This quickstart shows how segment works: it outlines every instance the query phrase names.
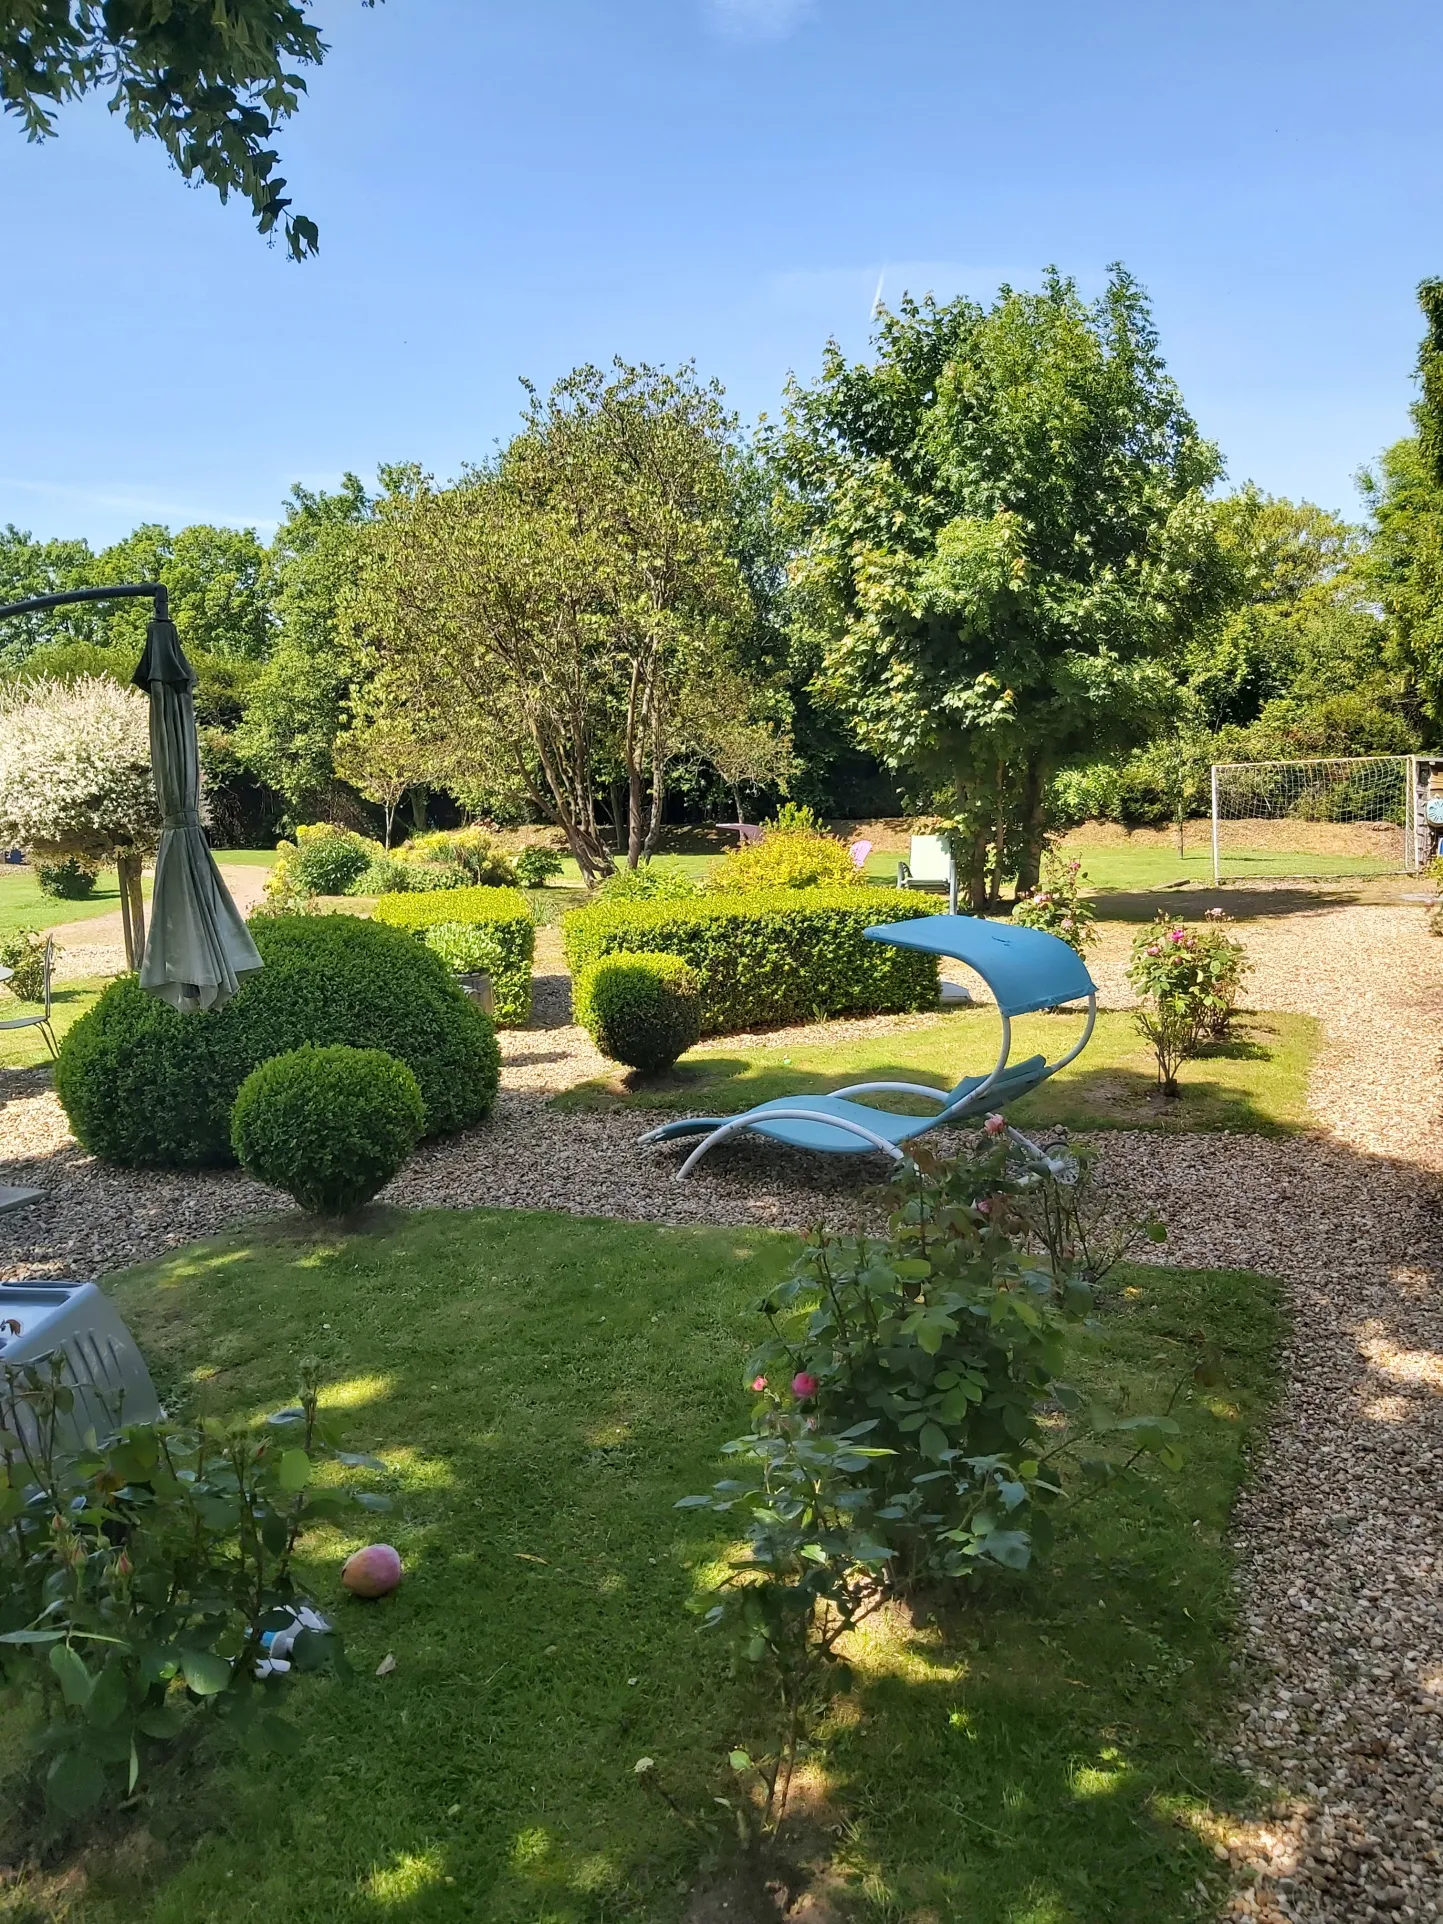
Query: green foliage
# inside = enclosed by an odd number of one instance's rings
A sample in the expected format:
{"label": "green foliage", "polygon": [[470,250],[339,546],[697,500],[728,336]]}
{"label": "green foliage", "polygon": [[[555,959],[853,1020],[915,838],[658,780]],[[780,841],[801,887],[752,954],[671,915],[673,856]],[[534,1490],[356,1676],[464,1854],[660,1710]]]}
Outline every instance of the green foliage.
{"label": "green foliage", "polygon": [[411,838],[402,849],[403,859],[419,864],[434,865],[461,872],[466,885],[481,887],[514,886],[518,879],[515,863],[484,830],[474,827],[437,831]]}
{"label": "green foliage", "polygon": [[50,1805],[65,1818],[132,1796],[154,1760],[197,1737],[202,1718],[285,1756],[300,1747],[300,1732],[279,1714],[302,1674],[345,1662],[336,1637],[307,1627],[297,1635],[288,1671],[256,1675],[266,1633],[293,1627],[293,1610],[303,1603],[290,1569],[301,1533],[388,1503],[379,1495],[355,1496],[332,1479],[319,1486],[314,1473],[329,1463],[382,1470],[377,1460],[344,1452],[331,1425],[319,1414],[316,1376],[306,1370],[299,1404],[257,1427],[249,1420],[126,1424],[80,1445],[71,1440],[72,1395],[58,1357],[25,1367],[0,1365],[0,1405],[10,1426],[0,1430],[0,1679],[38,1714],[34,1764]]}
{"label": "green foliage", "polygon": [[470,887],[470,875],[460,864],[437,861],[409,860],[397,854],[384,852],[375,855],[347,892],[358,895],[380,895],[390,893],[429,893]]}
{"label": "green foliage", "polygon": [[[378,505],[358,477],[348,472],[338,490],[328,493],[294,486],[270,552],[277,639],[247,703],[245,716],[236,732],[236,747],[243,760],[298,813],[324,803],[334,787],[333,747],[348,715],[348,703],[359,672],[358,647],[338,609],[357,570],[364,531]],[[382,493],[401,480],[395,470],[381,470]]]}
{"label": "green foliage", "polygon": [[786,804],[775,821],[766,826],[761,840],[731,849],[712,869],[705,884],[708,894],[744,894],[770,889],[843,888],[860,884],[863,879],[843,842],[824,833],[810,809]]}
{"label": "green foliage", "polygon": [[1041,930],[1059,937],[1082,956],[1095,937],[1095,911],[1081,891],[1086,877],[1079,859],[1065,860],[1050,854],[1045,860],[1043,889],[1015,904],[1011,919],[1019,925]]}
{"label": "green foliage", "polygon": [[379,1049],[308,1045],[262,1062],[241,1084],[231,1115],[231,1141],[237,1160],[252,1176],[290,1194],[306,1210],[326,1216],[341,1216],[368,1202],[403,1166],[424,1130],[425,1110],[417,1080],[407,1065]]}
{"label": "green foliage", "polygon": [[34,867],[37,881],[42,892],[51,897],[69,900],[85,899],[93,894],[99,874],[99,864],[78,855],[51,861],[35,860]]}
{"label": "green foliage", "polygon": [[535,924],[525,897],[515,888],[458,888],[439,894],[393,894],[381,896],[374,908],[375,919],[427,943],[433,930],[443,926],[464,925],[475,930],[485,943],[471,952],[486,956],[479,966],[491,977],[498,1026],[521,1027],[529,1020],[531,1003],[531,972],[535,941]]}
{"label": "green foliage", "polygon": [[1177,1071],[1183,1061],[1196,1053],[1204,1036],[1225,1037],[1235,1013],[1244,975],[1250,967],[1242,944],[1219,925],[1226,919],[1222,911],[1209,911],[1208,925],[1198,929],[1160,912],[1152,926],[1137,931],[1127,977],[1140,999],[1135,1019],[1140,1032],[1154,1047],[1159,1088],[1166,1097],[1178,1097]]}
{"label": "green foliage", "polygon": [[20,928],[0,939],[0,963],[13,972],[5,986],[19,1001],[38,1005],[43,997],[46,936],[43,931]]}
{"label": "green foliage", "polygon": [[521,886],[529,888],[544,887],[547,882],[564,872],[562,858],[556,850],[544,846],[532,845],[520,850],[512,862],[516,880]]}
{"label": "green foliage", "polygon": [[409,1065],[422,1092],[428,1137],[476,1124],[490,1112],[499,1082],[499,1057],[491,1024],[459,988],[439,958],[398,930],[347,915],[279,915],[255,920],[250,928],[265,965],[223,1009],[185,1016],[121,977],[65,1035],[56,1069],[56,1088],[77,1138],[94,1154],[119,1165],[197,1167],[231,1162],[229,1117],[240,1084],[262,1061],[309,1044],[380,1048]]}
{"label": "green foliage", "polygon": [[573,978],[605,954],[647,951],[680,955],[698,975],[703,1034],[720,1034],[793,1021],[815,1020],[846,1013],[918,1010],[934,1006],[938,994],[936,958],[863,939],[869,925],[917,918],[934,912],[931,904],[892,890],[849,887],[835,890],[777,891],[749,896],[700,896],[691,901],[599,904],[567,914],[563,924],[564,947]]}
{"label": "green foliage", "polygon": [[633,862],[657,846],[671,768],[688,749],[688,715],[698,689],[755,619],[749,593],[732,551],[733,489],[729,460],[734,429],[717,388],[700,384],[693,374],[617,364],[612,371],[580,367],[528,404],[521,430],[495,459],[448,489],[421,482],[408,498],[383,505],[369,538],[353,601],[353,621],[368,632],[388,699],[434,733],[456,792],[514,789],[541,804],[564,832],[588,882],[610,873],[613,859],[598,822],[595,795],[598,751],[612,759],[629,799],[628,857]]}
{"label": "green foliage", "polygon": [[327,48],[303,6],[290,0],[233,0],[218,10],[206,0],[169,0],[164,7],[119,12],[66,0],[38,0],[6,15],[0,31],[0,99],[34,141],[55,133],[54,107],[103,89],[136,139],[158,140],[184,178],[248,200],[262,236],[280,228],[293,259],[316,253],[319,232],[310,218],[292,212],[271,142],[278,124],[295,113],[306,86],[296,67],[320,64]]}
{"label": "green foliage", "polygon": [[680,956],[651,952],[604,956],[587,966],[577,978],[574,993],[574,1015],[605,1056],[649,1074],[666,1069],[699,1040],[701,1025],[697,977]]}
{"label": "green foliage", "polygon": [[1225,603],[1231,588],[1206,492],[1220,470],[1216,450],[1201,438],[1164,369],[1145,296],[1119,267],[1099,301],[1084,304],[1072,283],[1051,272],[1036,295],[1004,288],[990,310],[968,301],[912,303],[881,319],[876,361],[850,366],[832,346],[817,386],[792,389],[776,452],[795,489],[793,588],[798,639],[821,657],[821,686],[883,762],[924,786],[953,793],[966,849],[958,859],[973,907],[984,906],[992,877],[1017,872],[1025,889],[1036,881],[1047,776],[1078,753],[1140,740],[1172,698],[1167,659]]}
{"label": "green foliage", "polygon": [[597,901],[608,903],[655,901],[681,901],[693,898],[698,892],[697,886],[681,868],[648,861],[635,866],[617,869],[600,883],[595,892]]}
{"label": "green foliage", "polygon": [[1118,1414],[1087,1398],[1066,1378],[1069,1326],[1081,1325],[1092,1307],[1092,1288],[1078,1267],[1062,1262],[1067,1233],[1055,1236],[1051,1263],[1032,1257],[1015,1203],[1054,1179],[1017,1158],[1002,1134],[954,1160],[925,1154],[894,1175],[887,1237],[839,1241],[817,1231],[791,1273],[759,1306],[772,1329],[743,1372],[757,1400],[749,1433],[724,1447],[737,1469],[706,1496],[681,1500],[741,1523],[742,1548],[713,1596],[705,1621],[731,1629],[746,1659],[768,1671],[779,1700],[781,1792],[840,1637],[889,1594],[912,1594],[923,1584],[976,1581],[989,1569],[1025,1570],[1052,1542],[1051,1510],[1063,1499],[1069,1464],[1085,1490],[1132,1475],[1143,1457],[1180,1470],[1179,1425],[1169,1414]]}
{"label": "green foliage", "polygon": [[267,898],[282,903],[299,902],[318,895],[338,896],[351,892],[373,862],[381,856],[380,846],[355,832],[332,824],[301,825],[294,841],[278,843],[278,858],[267,877],[265,886]]}

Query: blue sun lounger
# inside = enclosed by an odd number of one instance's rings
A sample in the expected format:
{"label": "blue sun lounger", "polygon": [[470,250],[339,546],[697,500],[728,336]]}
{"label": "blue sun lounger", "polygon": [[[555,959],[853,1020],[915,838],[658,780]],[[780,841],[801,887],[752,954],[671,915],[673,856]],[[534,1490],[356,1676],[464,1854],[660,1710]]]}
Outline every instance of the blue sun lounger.
{"label": "blue sun lounger", "polygon": [[[734,1117],[685,1118],[657,1128],[639,1139],[646,1144],[703,1136],[676,1174],[680,1181],[712,1147],[742,1133],[753,1134],[794,1147],[829,1153],[881,1152],[896,1162],[903,1159],[903,1145],[930,1131],[1022,1097],[1076,1058],[1088,1043],[1095,1023],[1097,990],[1080,956],[1057,937],[1026,927],[949,914],[867,928],[866,938],[962,961],[979,975],[995,997],[1001,1021],[1001,1050],[989,1074],[965,1077],[950,1091],[895,1081],[863,1082],[829,1095],[804,1094],[774,1099]],[[1010,1064],[1012,1017],[1077,1001],[1087,1000],[1086,1022],[1080,1038],[1069,1051],[1050,1063],[1039,1054]],[[932,1116],[898,1115],[853,1098],[880,1092],[906,1093],[940,1105]],[[1017,1143],[1047,1161],[1041,1150],[1011,1130]]]}

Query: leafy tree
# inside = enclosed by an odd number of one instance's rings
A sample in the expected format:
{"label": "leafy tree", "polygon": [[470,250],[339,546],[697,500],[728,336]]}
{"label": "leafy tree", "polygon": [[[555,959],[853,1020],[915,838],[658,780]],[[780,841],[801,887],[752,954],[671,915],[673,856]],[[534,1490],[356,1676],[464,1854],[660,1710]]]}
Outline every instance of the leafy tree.
{"label": "leafy tree", "polygon": [[597,770],[613,756],[624,776],[630,866],[652,851],[659,835],[670,766],[685,747],[686,690],[699,666],[726,658],[754,612],[732,546],[729,421],[716,391],[691,376],[617,363],[612,378],[586,366],[557,384],[545,401],[533,392],[521,431],[493,464],[445,490],[422,484],[411,497],[384,504],[371,534],[354,614],[391,698],[436,731],[476,788],[490,770],[506,770],[538,809],[558,825],[587,877],[605,876],[614,866],[597,817]]}
{"label": "leafy tree", "polygon": [[[253,530],[194,524],[174,533],[159,524],[144,524],[93,558],[84,586],[158,580],[169,590],[171,615],[186,651],[258,661],[268,653],[272,640],[270,565],[267,550]],[[117,603],[104,611],[104,642],[138,660],[144,644],[149,608],[138,602]]]}
{"label": "leafy tree", "polygon": [[735,669],[723,664],[714,670],[701,669],[693,676],[683,697],[683,732],[697,754],[727,785],[739,820],[745,819],[742,790],[772,788],[786,794],[798,762],[789,727],[775,716],[776,690],[757,686]]}
{"label": "leafy tree", "polygon": [[384,811],[384,849],[390,851],[395,811],[409,790],[430,785],[437,779],[438,755],[434,741],[418,732],[406,717],[384,713],[358,721],[336,739],[334,750],[335,773]]}
{"label": "leafy tree", "polygon": [[139,874],[142,857],[157,846],[161,817],[151,772],[148,702],[139,691],[98,676],[67,684],[25,680],[0,693],[0,835],[44,859],[118,863],[128,965],[137,967],[145,936]]}
{"label": "leafy tree", "polygon": [[1417,433],[1396,443],[1382,455],[1377,472],[1359,478],[1373,515],[1373,536],[1363,574],[1385,617],[1390,662],[1405,677],[1410,708],[1435,734],[1443,725],[1443,282],[1429,279],[1418,289],[1428,326],[1419,357],[1420,397],[1413,410]]}
{"label": "leafy tree", "polygon": [[1204,728],[1251,724],[1270,700],[1287,695],[1305,702],[1358,690],[1366,681],[1372,697],[1381,702],[1395,689],[1382,658],[1383,634],[1359,571],[1367,548],[1365,531],[1314,504],[1267,496],[1250,485],[1215,504],[1223,552],[1234,577],[1232,609],[1199,632],[1186,653],[1183,676],[1191,716]]}
{"label": "leafy tree", "polygon": [[821,658],[820,687],[888,766],[954,795],[969,901],[980,908],[1013,866],[1024,889],[1035,886],[1046,825],[1045,796],[1051,771],[1080,750],[1140,739],[1173,685],[1167,665],[1225,599],[1227,579],[1205,493],[1220,471],[1216,450],[1200,437],[1163,366],[1145,297],[1120,267],[1092,305],[1054,271],[1035,295],[1004,288],[993,305],[907,301],[881,321],[877,362],[850,366],[832,343],[817,385],[791,388],[776,451],[793,489],[795,619]]}
{"label": "leafy tree", "polygon": [[[0,530],[0,602],[8,603],[88,585],[92,552],[84,540],[39,541],[10,523]],[[81,608],[51,610],[9,619],[0,624],[0,663],[18,662],[43,643],[87,637],[93,632],[96,618],[92,610]]]}
{"label": "leafy tree", "polygon": [[[360,564],[363,532],[377,505],[358,477],[348,473],[334,493],[294,486],[271,550],[273,610],[277,639],[253,687],[234,740],[240,757],[301,817],[327,795],[334,784],[333,745],[346,723],[355,667],[355,650],[338,619],[339,604]],[[401,483],[401,471],[382,469],[382,488]]]}
{"label": "leafy tree", "polygon": [[121,113],[135,139],[156,138],[184,178],[213,186],[225,202],[234,192],[248,200],[262,235],[281,227],[289,253],[298,260],[317,251],[319,232],[311,219],[293,212],[270,140],[297,108],[306,83],[295,67],[321,64],[326,48],[305,7],[286,0],[112,0],[11,0],[0,20],[0,104],[23,123],[30,141],[55,133],[54,107],[99,90],[110,90],[110,110]]}

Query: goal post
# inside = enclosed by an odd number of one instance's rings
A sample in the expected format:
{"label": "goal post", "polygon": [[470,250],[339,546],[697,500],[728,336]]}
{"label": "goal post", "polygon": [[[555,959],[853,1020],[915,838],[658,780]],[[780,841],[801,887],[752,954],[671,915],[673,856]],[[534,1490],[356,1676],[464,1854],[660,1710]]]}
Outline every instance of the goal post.
{"label": "goal post", "polygon": [[1211,849],[1214,882],[1251,876],[1318,877],[1416,872],[1420,864],[1420,768],[1433,765],[1418,756],[1391,755],[1214,764],[1211,769]]}

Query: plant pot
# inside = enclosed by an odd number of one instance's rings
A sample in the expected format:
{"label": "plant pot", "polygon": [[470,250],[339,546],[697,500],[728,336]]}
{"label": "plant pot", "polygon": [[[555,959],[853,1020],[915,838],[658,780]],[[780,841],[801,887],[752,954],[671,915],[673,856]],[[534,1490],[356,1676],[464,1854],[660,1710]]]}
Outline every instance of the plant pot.
{"label": "plant pot", "polygon": [[491,977],[487,974],[478,972],[459,973],[457,979],[464,992],[481,1007],[488,1017],[494,1017],[494,996]]}

